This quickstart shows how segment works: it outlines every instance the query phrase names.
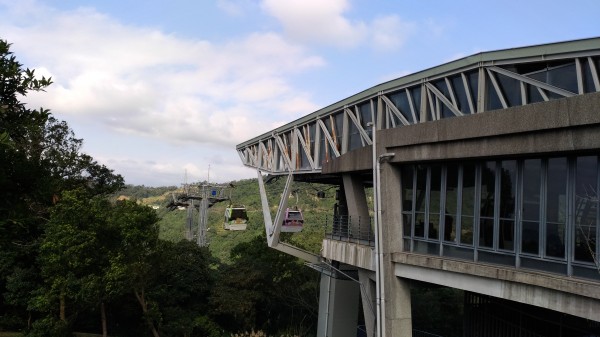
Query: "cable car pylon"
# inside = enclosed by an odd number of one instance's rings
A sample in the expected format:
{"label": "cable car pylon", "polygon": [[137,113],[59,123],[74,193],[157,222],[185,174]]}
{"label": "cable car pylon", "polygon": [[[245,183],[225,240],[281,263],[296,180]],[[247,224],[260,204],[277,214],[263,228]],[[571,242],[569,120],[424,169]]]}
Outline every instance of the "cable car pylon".
{"label": "cable car pylon", "polygon": [[[208,209],[218,202],[229,200],[225,193],[228,186],[224,185],[204,183],[199,185],[192,185],[185,183],[183,188],[183,192],[178,194],[173,193],[172,198],[166,206],[171,211],[178,209],[187,209],[186,228],[185,238],[190,241],[195,239],[199,247],[207,247],[209,244],[207,233],[208,229]],[[194,219],[193,214],[196,209],[198,210],[197,229],[194,234]]]}

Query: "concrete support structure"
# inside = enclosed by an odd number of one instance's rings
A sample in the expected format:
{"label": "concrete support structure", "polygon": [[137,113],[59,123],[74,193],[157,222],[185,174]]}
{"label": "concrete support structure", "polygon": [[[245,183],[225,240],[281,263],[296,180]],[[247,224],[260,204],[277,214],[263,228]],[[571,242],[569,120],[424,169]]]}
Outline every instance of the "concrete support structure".
{"label": "concrete support structure", "polygon": [[359,301],[359,285],[356,281],[338,279],[321,273],[319,304],[319,318],[317,330],[317,337],[357,336],[357,329]]}
{"label": "concrete support structure", "polygon": [[348,212],[350,217],[350,233],[358,233],[362,230],[368,229],[370,226],[370,220],[364,184],[362,180],[358,177],[349,174],[345,174],[342,176]]}
{"label": "concrete support structure", "polygon": [[374,272],[362,269],[359,269],[358,272],[359,279],[361,286],[361,298],[362,302],[364,319],[365,323],[365,329],[368,337],[375,337],[375,321],[376,317],[375,312],[375,285],[373,279],[375,277]]}
{"label": "concrete support structure", "polygon": [[[600,38],[595,38],[476,54],[375,86],[237,146],[243,164],[274,174],[287,174],[288,169],[307,174],[304,180],[341,186],[344,191],[344,216],[351,216],[342,231],[328,233],[321,250],[322,258],[355,267],[359,272],[365,320],[370,337],[377,326],[383,325],[383,337],[412,336],[410,285],[424,283],[464,290],[469,293],[535,307],[522,310],[528,316],[540,315],[537,326],[529,326],[511,321],[506,324],[535,335],[545,335],[542,328],[581,330],[578,335],[596,335],[600,314],[600,279],[597,258],[600,254],[600,204],[597,193],[600,189]],[[319,322],[319,336],[355,336],[356,322],[346,322],[348,331],[338,325],[340,304],[349,300],[344,283],[324,276],[322,282],[322,308],[326,322]],[[355,237],[370,217],[364,186],[375,186],[376,222],[376,250],[371,238]],[[546,309],[569,316],[568,322],[553,322],[543,317]],[[499,329],[488,335],[503,335]],[[374,318],[383,313],[384,318],[378,321]]]}
{"label": "concrete support structure", "polygon": [[401,199],[401,181],[399,172],[388,163],[381,163],[381,176],[385,178],[381,180],[381,195],[382,211],[381,215],[383,239],[382,243],[383,255],[381,266],[384,272],[383,286],[383,290],[385,294],[385,314],[384,321],[385,336],[394,337],[412,337],[412,322],[410,289],[408,281],[397,277],[394,272],[395,264],[391,261],[391,256],[395,253],[402,250],[402,215],[400,207],[394,207],[394,203]]}

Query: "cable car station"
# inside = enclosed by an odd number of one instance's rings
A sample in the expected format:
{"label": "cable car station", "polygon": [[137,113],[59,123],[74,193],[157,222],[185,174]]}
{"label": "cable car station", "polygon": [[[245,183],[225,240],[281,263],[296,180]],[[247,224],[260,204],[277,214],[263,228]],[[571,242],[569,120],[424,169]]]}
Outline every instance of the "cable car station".
{"label": "cable car station", "polygon": [[[465,292],[465,336],[600,336],[600,225],[599,201],[600,181],[600,38],[585,39],[479,53],[377,85],[236,146],[243,164],[257,171],[269,247],[303,258],[310,266],[322,271],[318,336],[357,336],[357,318],[361,307],[367,336],[413,336],[410,289],[418,284],[459,289]],[[341,194],[333,223],[342,224],[326,234],[319,257],[278,241],[279,233],[294,220],[287,203],[293,181],[319,182],[335,186]],[[264,190],[264,175],[280,175],[288,178],[273,222]],[[508,321],[498,312],[501,306],[515,315]],[[342,276],[350,271],[356,278]]]}

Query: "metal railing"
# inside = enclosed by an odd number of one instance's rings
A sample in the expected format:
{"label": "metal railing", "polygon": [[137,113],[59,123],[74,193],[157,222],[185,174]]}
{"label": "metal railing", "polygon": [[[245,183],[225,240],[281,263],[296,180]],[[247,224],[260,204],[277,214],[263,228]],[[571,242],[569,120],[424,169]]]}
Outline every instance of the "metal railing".
{"label": "metal railing", "polygon": [[339,216],[334,216],[330,217],[327,217],[325,223],[325,237],[329,239],[340,241],[349,242],[365,245],[374,246],[375,244],[375,237],[372,225],[372,217],[365,218],[363,217]]}

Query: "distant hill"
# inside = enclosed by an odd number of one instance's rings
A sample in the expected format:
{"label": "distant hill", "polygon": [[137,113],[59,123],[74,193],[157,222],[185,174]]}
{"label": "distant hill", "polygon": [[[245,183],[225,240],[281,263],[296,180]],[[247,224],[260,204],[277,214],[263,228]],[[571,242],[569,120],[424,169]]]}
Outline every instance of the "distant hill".
{"label": "distant hill", "polygon": [[[249,216],[248,230],[244,231],[228,231],[223,228],[223,219],[225,209],[229,203],[225,202],[218,203],[209,209],[208,230],[209,247],[214,257],[225,263],[229,262],[229,253],[232,248],[239,243],[248,241],[265,231],[258,182],[257,178],[229,182],[235,187],[231,191],[231,203],[245,205]],[[302,210],[306,225],[301,233],[281,233],[281,240],[315,253],[319,253],[326,223],[331,221],[335,199],[335,191],[331,186],[325,185],[294,182],[293,193],[288,201],[290,207],[296,206]],[[172,198],[173,193],[182,193],[182,188],[174,186],[160,187],[133,186],[129,185],[114,197],[119,198],[127,198],[134,199],[141,203],[155,208],[160,217],[160,234],[161,238],[172,241],[179,241],[185,239],[185,227],[187,215],[187,209],[177,209],[170,211],[165,207]],[[285,182],[284,177],[270,182],[266,186],[272,218],[274,217]],[[317,198],[318,191],[325,192],[325,198]],[[198,220],[198,212],[194,211],[193,215],[196,225]],[[189,184],[195,186],[200,184]]]}

